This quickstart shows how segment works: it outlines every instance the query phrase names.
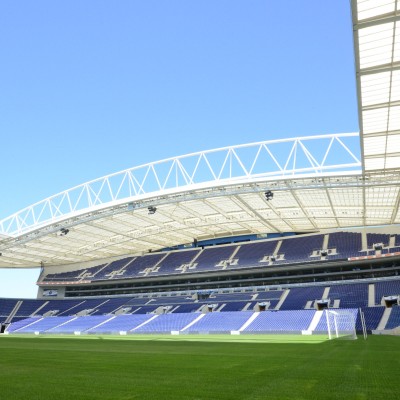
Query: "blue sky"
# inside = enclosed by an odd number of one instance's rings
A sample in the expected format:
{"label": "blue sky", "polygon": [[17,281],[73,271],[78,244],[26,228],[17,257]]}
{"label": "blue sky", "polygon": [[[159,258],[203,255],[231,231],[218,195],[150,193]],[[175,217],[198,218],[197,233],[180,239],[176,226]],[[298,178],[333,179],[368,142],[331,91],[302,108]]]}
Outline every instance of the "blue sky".
{"label": "blue sky", "polygon": [[[358,125],[350,4],[348,0],[160,0],[80,1],[22,0],[0,3],[0,131],[2,142],[0,166],[2,180],[0,219],[50,195],[95,178],[140,164],[172,156],[223,146],[271,139],[328,133],[358,131]],[[0,297],[35,297],[38,270],[13,271],[0,269]]]}

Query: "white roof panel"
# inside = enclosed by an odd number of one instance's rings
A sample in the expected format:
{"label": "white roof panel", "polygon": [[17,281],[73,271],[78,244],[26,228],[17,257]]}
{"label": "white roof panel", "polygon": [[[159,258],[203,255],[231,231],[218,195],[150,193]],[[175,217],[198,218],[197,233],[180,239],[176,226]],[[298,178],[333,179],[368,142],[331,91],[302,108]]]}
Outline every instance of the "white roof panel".
{"label": "white roof panel", "polygon": [[358,8],[358,20],[363,20],[375,17],[379,15],[382,15],[393,12],[395,9],[395,4],[396,0],[360,0],[357,2]]}
{"label": "white roof panel", "polygon": [[357,82],[359,95],[359,113],[361,144],[364,158],[363,159],[364,171],[394,168],[400,168],[400,161],[397,156],[399,152],[397,139],[393,135],[400,131],[400,11],[400,2],[393,0],[352,0],[353,10],[354,41],[355,45]]}

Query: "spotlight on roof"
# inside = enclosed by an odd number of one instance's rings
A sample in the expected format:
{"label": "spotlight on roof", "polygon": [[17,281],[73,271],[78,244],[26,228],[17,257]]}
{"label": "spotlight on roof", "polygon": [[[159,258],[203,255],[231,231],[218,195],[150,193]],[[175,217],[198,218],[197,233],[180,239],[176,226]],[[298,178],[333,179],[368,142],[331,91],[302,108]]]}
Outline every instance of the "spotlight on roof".
{"label": "spotlight on roof", "polygon": [[65,228],[61,228],[60,230],[60,234],[58,235],[62,236],[66,236],[69,232],[69,229]]}
{"label": "spotlight on roof", "polygon": [[148,214],[151,215],[156,213],[157,209],[157,208],[153,206],[149,206],[148,209]]}
{"label": "spotlight on roof", "polygon": [[274,195],[272,191],[269,190],[264,193],[264,194],[267,201],[268,201],[272,200]]}

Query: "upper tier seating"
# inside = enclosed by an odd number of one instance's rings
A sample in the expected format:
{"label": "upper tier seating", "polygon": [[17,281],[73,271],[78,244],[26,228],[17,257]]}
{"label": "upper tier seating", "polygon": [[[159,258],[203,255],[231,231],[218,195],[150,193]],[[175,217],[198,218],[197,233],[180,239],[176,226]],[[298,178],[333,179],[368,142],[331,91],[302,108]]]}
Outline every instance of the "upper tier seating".
{"label": "upper tier seating", "polygon": [[375,304],[379,305],[380,303],[381,305],[382,298],[385,296],[400,296],[400,280],[396,280],[398,281],[388,281],[376,282],[375,285]]}
{"label": "upper tier seating", "polygon": [[190,250],[174,252],[169,253],[167,257],[162,260],[159,271],[158,271],[160,275],[165,275],[181,273],[189,272],[195,268],[191,263],[194,258],[200,253],[200,249],[196,249],[194,250]]}
{"label": "upper tier seating", "polygon": [[291,288],[289,293],[284,302],[280,308],[282,310],[304,309],[309,301],[313,301],[317,300],[322,299],[323,293],[326,287],[322,286],[316,286],[314,287],[303,287],[305,288],[299,287]]}
{"label": "upper tier seating", "polygon": [[[47,274],[41,280],[48,283],[54,282],[115,280],[190,273],[209,272],[216,272],[224,270],[233,270],[241,268],[250,268],[265,267],[286,264],[307,263],[344,259],[367,255],[367,249],[362,249],[362,233],[348,232],[336,232],[325,235],[298,236],[264,241],[257,241],[249,243],[207,247],[203,249],[197,248],[182,250],[147,254],[143,256],[130,257],[93,267],[67,272]],[[371,255],[371,246],[378,241],[390,242],[390,235],[372,234],[367,234]],[[324,257],[319,256],[322,250],[327,250],[328,254]],[[396,246],[400,244],[399,234],[395,236]],[[327,248],[323,249],[325,237],[328,239]],[[386,247],[383,252],[389,252]]]}
{"label": "upper tier seating", "polygon": [[[110,263],[102,269],[96,273],[96,271],[92,271],[92,269],[88,270],[92,275],[96,274],[96,279],[99,280],[101,279],[116,278],[123,276],[124,272],[135,259],[135,257],[127,257]],[[90,279],[90,277],[87,278]]]}
{"label": "upper tier seating", "polygon": [[77,270],[61,273],[51,274],[47,274],[45,278],[46,281],[68,281],[81,280],[85,280],[84,276],[88,277],[85,279],[92,279],[101,269],[105,267],[106,264],[100,264],[100,265],[87,269],[83,269]]}
{"label": "upper tier seating", "polygon": [[210,247],[203,250],[200,254],[195,260],[196,266],[195,272],[208,271],[216,271],[221,270],[227,268],[227,264],[223,261],[229,260],[237,248],[236,244],[235,246],[222,246]]}
{"label": "upper tier seating", "polygon": [[332,302],[335,300],[340,299],[339,308],[355,308],[364,307],[368,306],[368,283],[362,283],[358,284],[331,285],[329,296],[331,300],[331,306],[333,306]]}
{"label": "upper tier seating", "polygon": [[337,255],[329,255],[328,258],[331,259],[346,259],[350,257],[354,257],[363,255],[367,255],[365,252],[361,252],[362,248],[362,240],[361,233],[347,232],[337,232],[329,234],[328,249],[336,249]]}
{"label": "upper tier seating", "polygon": [[367,233],[367,241],[368,249],[372,249],[374,244],[383,244],[384,248],[385,247],[389,246],[389,240],[390,236],[391,235],[387,234]]}
{"label": "upper tier seating", "polygon": [[284,254],[284,261],[276,261],[273,263],[290,263],[309,262],[313,260],[309,258],[313,251],[322,249],[324,237],[324,235],[315,235],[313,236],[304,237],[300,236],[296,238],[283,240],[280,248],[277,254]]}
{"label": "upper tier seating", "polygon": [[[121,276],[117,276],[112,279],[121,279],[133,277],[141,277],[151,275],[154,273],[153,270],[156,271],[157,267],[156,266],[163,257],[165,257],[165,253],[157,253],[153,254],[148,254],[141,257],[137,257],[129,263],[124,272]],[[107,279],[106,275],[100,275],[99,279]]]}
{"label": "upper tier seating", "polygon": [[278,243],[278,239],[273,241],[263,242],[257,242],[245,244],[241,245],[238,251],[235,256],[238,261],[237,265],[232,267],[236,268],[257,267],[261,267],[269,264],[269,261],[263,261],[264,257],[273,255]]}
{"label": "upper tier seating", "polygon": [[256,298],[255,296],[255,300],[259,302],[271,300],[280,300],[281,297],[284,291],[282,290],[273,290],[269,291],[263,292],[258,292]]}

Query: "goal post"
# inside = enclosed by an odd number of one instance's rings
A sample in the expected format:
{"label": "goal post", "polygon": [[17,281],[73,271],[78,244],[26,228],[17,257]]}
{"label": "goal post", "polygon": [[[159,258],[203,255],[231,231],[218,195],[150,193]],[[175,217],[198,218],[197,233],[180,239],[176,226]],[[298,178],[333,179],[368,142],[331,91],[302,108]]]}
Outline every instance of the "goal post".
{"label": "goal post", "polygon": [[356,330],[356,326],[357,310],[348,310],[338,309],[332,310],[326,309],[325,311],[327,330],[329,339],[341,338],[352,339],[357,339]]}

